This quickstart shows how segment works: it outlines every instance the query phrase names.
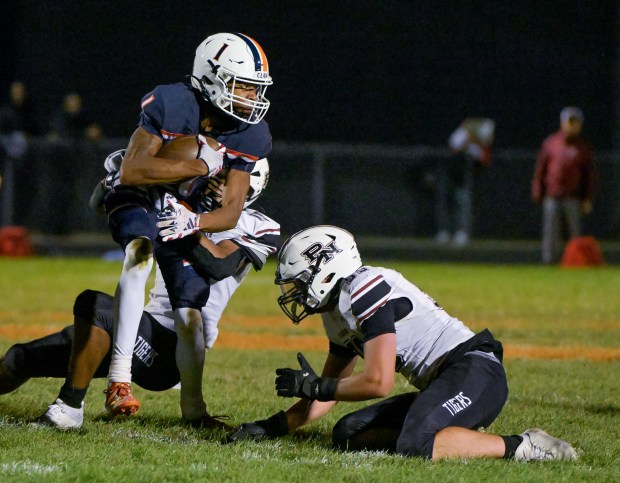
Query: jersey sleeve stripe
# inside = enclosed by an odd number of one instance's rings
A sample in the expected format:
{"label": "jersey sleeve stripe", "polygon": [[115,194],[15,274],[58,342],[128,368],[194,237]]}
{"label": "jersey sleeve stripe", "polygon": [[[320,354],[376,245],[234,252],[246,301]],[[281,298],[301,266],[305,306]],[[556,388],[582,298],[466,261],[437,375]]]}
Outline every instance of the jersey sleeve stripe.
{"label": "jersey sleeve stripe", "polygon": [[184,136],[184,134],[176,133],[171,132],[163,129],[160,130],[160,131],[162,138],[168,141]]}
{"label": "jersey sleeve stripe", "polygon": [[378,310],[387,303],[389,297],[386,296],[384,299],[374,305],[371,309],[367,310],[364,314],[360,314],[357,318],[358,322],[361,323],[363,322],[370,317]]}
{"label": "jersey sleeve stripe", "polygon": [[352,313],[360,322],[367,318],[387,301],[392,290],[389,284],[383,280],[383,277],[379,276],[377,282],[373,284],[371,283],[365,285],[369,288],[364,293],[357,297],[352,297]]}
{"label": "jersey sleeve stripe", "polygon": [[383,279],[382,275],[377,275],[376,277],[369,281],[353,293],[352,292],[351,298],[353,302],[362,292],[363,292],[370,286],[374,284],[378,283]]}
{"label": "jersey sleeve stripe", "polygon": [[141,106],[142,110],[143,109],[149,104],[154,101],[155,97],[153,94],[150,97],[142,101]]}
{"label": "jersey sleeve stripe", "polygon": [[256,236],[261,235],[265,233],[270,233],[280,235],[280,229],[274,228],[268,228],[270,229],[265,229],[257,231],[255,234]]}
{"label": "jersey sleeve stripe", "polygon": [[254,162],[261,158],[257,156],[256,156],[241,152],[226,148],[226,153],[228,157],[233,158],[241,158],[249,162]]}

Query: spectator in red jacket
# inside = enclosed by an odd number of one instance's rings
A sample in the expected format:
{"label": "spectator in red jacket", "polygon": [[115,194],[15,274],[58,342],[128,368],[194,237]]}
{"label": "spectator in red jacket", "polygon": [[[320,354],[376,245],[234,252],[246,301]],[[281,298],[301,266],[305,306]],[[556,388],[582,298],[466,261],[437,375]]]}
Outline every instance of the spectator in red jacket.
{"label": "spectator in red jacket", "polygon": [[570,237],[580,236],[582,229],[582,215],[591,213],[595,181],[595,165],[591,146],[581,135],[584,117],[580,108],[568,106],[560,112],[560,130],[545,139],[538,154],[532,185],[532,198],[537,203],[542,203],[543,211],[542,244],[542,261],[548,264],[556,262],[561,254],[563,245],[562,232],[562,222],[565,221]]}

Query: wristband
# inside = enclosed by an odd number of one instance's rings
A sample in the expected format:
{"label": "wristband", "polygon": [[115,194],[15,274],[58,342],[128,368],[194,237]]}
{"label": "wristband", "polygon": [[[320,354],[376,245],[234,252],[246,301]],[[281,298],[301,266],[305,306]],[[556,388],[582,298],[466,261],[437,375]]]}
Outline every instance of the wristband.
{"label": "wristband", "polygon": [[331,401],[335,400],[335,396],[339,380],[335,378],[322,377],[317,379],[313,385],[312,390],[314,399],[321,401]]}

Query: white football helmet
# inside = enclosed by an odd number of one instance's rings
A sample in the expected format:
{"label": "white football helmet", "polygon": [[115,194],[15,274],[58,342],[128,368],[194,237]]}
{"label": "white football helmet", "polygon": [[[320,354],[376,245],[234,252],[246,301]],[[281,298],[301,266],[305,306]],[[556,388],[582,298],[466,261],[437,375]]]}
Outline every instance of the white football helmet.
{"label": "white football helmet", "polygon": [[328,225],[319,225],[299,231],[284,242],[279,253],[275,283],[280,286],[282,294],[278,299],[279,305],[289,318],[296,324],[308,315],[316,312],[330,301],[339,282],[355,272],[363,264],[353,236],[347,231],[339,227]]}
{"label": "white football helmet", "polygon": [[[265,97],[267,86],[272,85],[267,58],[261,46],[253,39],[241,33],[220,33],[210,36],[197,47],[191,79],[193,87],[199,90],[205,99],[228,115],[250,124],[257,124],[265,115],[271,103]],[[237,83],[257,89],[255,99],[246,98],[233,94]],[[245,112],[238,109],[239,105]]]}
{"label": "white football helmet", "polygon": [[[250,174],[250,187],[244,205],[244,209],[251,205],[258,198],[266,188],[269,180],[269,164],[267,158],[263,158],[256,161]],[[209,178],[207,186],[200,202],[200,209],[203,211],[211,211],[217,208],[221,207],[222,196],[223,196],[221,187],[225,179],[229,169],[221,170],[217,176]]]}
{"label": "white football helmet", "polygon": [[262,193],[266,189],[269,179],[269,164],[267,158],[263,158],[256,161],[252,171],[250,174],[250,188],[244,205],[244,209],[251,205]]}

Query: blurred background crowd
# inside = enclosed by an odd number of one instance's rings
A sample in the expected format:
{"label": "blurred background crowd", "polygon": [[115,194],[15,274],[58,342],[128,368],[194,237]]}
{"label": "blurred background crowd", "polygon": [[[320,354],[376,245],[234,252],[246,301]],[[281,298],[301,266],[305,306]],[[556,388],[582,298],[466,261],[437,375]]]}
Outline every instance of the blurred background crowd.
{"label": "blurred background crowd", "polygon": [[32,231],[58,234],[107,230],[104,218],[89,211],[88,198],[95,183],[103,176],[102,161],[109,152],[124,147],[138,120],[140,98],[157,84],[183,81],[189,74],[196,44],[215,31],[240,31],[257,38],[266,50],[274,83],[266,95],[273,104],[267,116],[274,138],[272,180],[262,203],[288,234],[311,223],[334,223],[361,235],[428,238],[439,245],[466,246],[473,239],[539,239],[546,223],[551,237],[571,236],[576,215],[561,206],[553,215],[543,183],[541,154],[547,137],[561,130],[563,108],[576,108],[580,139],[590,147],[591,177],[578,181],[578,191],[580,232],[611,240],[620,236],[620,9],[617,2],[560,1],[536,2],[527,8],[513,2],[321,2],[275,6],[261,2],[196,2],[183,8],[163,2],[98,2],[87,0],[74,4],[16,1],[0,6],[0,39],[3,43],[3,67],[0,79],[3,105],[0,117],[2,164],[2,225],[22,225]]}

